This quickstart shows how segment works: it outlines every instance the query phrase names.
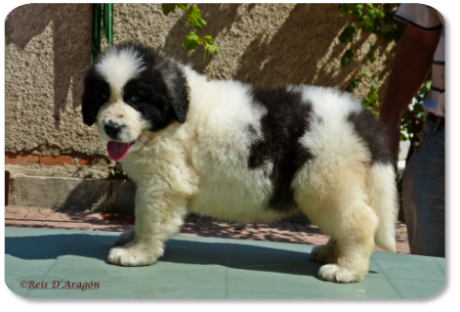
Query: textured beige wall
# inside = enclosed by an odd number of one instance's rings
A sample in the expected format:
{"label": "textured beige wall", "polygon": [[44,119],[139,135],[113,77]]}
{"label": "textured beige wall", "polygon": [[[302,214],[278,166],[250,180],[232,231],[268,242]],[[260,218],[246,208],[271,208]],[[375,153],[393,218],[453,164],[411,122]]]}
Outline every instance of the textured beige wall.
{"label": "textured beige wall", "polygon": [[90,4],[28,4],[15,9],[6,18],[6,66],[5,77],[6,81],[5,96],[5,138],[6,152],[15,153],[38,153],[44,155],[58,155],[62,153],[80,153],[85,154],[104,153],[104,147],[96,143],[98,139],[93,130],[83,126],[81,122],[80,103],[80,95],[82,91],[82,80],[85,70],[90,64],[92,8]]}
{"label": "textured beige wall", "polygon": [[[58,155],[62,153],[80,153],[86,155],[106,155],[104,144],[99,140],[94,125],[91,129],[82,124],[80,114],[80,100],[84,71],[90,64],[91,24],[91,4],[30,4],[18,8],[10,13],[6,21],[6,151],[13,153],[33,153]],[[387,56],[392,54],[394,45],[377,51],[381,55],[375,63],[370,65],[366,57],[369,47],[369,41],[375,41],[374,37],[359,33],[357,42],[352,45],[359,50],[355,61],[345,69],[340,69],[339,58],[350,45],[341,45],[337,38],[343,28],[352,21],[347,17],[340,17],[336,4],[199,4],[208,25],[198,35],[211,34],[222,51],[211,58],[209,79],[236,79],[263,87],[274,87],[289,84],[311,84],[337,87],[343,90],[350,80],[356,77],[360,67],[369,72],[379,72],[380,94],[384,91],[384,84],[389,72],[389,60]],[[180,44],[183,36],[194,30],[181,14],[165,17],[162,13],[160,4],[114,4],[114,41],[135,40],[162,49],[168,54],[200,71],[204,71],[202,49],[186,54]],[[366,88],[363,83],[357,93],[360,97]]]}

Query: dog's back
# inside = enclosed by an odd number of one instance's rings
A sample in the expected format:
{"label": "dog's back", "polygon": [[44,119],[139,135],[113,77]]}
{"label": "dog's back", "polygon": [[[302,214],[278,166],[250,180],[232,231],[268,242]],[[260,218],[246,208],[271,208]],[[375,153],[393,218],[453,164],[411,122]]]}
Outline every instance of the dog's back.
{"label": "dog's back", "polygon": [[396,194],[393,169],[387,151],[386,136],[381,126],[371,113],[365,110],[357,100],[350,96],[332,89],[304,86],[273,90],[259,90],[238,82],[216,82],[218,86],[210,87],[213,91],[198,98],[191,98],[191,107],[197,105],[196,115],[199,119],[193,157],[201,176],[200,192],[192,198],[190,206],[193,211],[223,219],[241,221],[273,219],[302,211],[315,221],[328,211],[324,201],[316,206],[316,198],[327,198],[327,202],[342,200],[341,189],[351,189],[355,183],[355,195],[374,210],[379,219],[375,237],[377,244],[391,252],[395,251],[394,231],[396,214]]}

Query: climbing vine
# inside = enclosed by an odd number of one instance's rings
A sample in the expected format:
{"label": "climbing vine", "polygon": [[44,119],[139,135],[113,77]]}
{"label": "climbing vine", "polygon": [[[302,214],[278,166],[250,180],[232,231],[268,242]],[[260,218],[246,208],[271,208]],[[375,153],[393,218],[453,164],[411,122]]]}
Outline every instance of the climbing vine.
{"label": "climbing vine", "polygon": [[[195,31],[192,31],[186,36],[182,40],[182,45],[187,52],[197,49],[201,45],[204,49],[204,57],[203,59],[205,67],[207,67],[209,60],[209,54],[213,55],[221,50],[214,44],[212,36],[206,35],[201,37],[197,35]],[[164,15],[168,16],[171,13],[178,15],[176,9],[182,10],[186,15],[186,19],[189,24],[193,25],[195,29],[199,31],[208,24],[203,20],[201,16],[201,12],[197,5],[180,4],[172,3],[168,3],[166,4],[162,4],[162,8]],[[182,23],[179,18],[180,25],[188,32],[187,28]]]}
{"label": "climbing vine", "polygon": [[[341,16],[348,13],[353,19],[353,24],[345,28],[341,33],[338,38],[342,44],[353,43],[359,30],[365,33],[372,33],[376,35],[376,40],[373,42],[369,42],[370,48],[367,54],[367,58],[370,63],[374,63],[378,57],[376,52],[379,47],[385,47],[394,42],[398,42],[405,28],[405,24],[394,18],[396,12],[400,4],[373,4],[369,3],[361,4],[354,4],[342,3],[337,6]],[[400,141],[411,140],[412,146],[417,134],[421,129],[425,117],[422,104],[426,97],[431,86],[431,79],[429,76],[420,89],[413,103],[404,114],[401,122]],[[358,77],[353,78],[349,83],[345,90],[352,93],[364,79],[370,79],[370,88],[366,97],[362,99],[363,105],[367,107],[377,116],[379,108],[378,83],[377,75],[374,73],[369,73],[363,72],[360,67]],[[354,59],[355,53],[355,49],[352,44],[352,48],[346,50],[342,56],[340,62],[342,67],[348,66]]]}

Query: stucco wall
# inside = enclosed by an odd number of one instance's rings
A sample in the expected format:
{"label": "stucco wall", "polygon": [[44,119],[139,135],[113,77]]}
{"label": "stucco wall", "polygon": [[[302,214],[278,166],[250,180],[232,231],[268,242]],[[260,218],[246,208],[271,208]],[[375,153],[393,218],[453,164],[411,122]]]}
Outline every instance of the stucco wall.
{"label": "stucco wall", "polygon": [[6,152],[15,153],[38,153],[44,155],[56,155],[75,152],[85,154],[104,153],[104,147],[97,143],[97,138],[93,130],[83,126],[80,115],[80,95],[82,91],[82,79],[85,70],[90,64],[91,30],[92,8],[90,4],[81,5],[71,4],[29,4],[15,9],[6,18],[6,66],[5,77],[6,81],[5,96],[5,138]]}
{"label": "stucco wall", "polygon": [[[38,154],[45,155],[78,154],[91,156],[106,155],[105,146],[97,135],[95,126],[88,128],[81,122],[80,101],[84,72],[90,65],[91,25],[92,4],[29,4],[11,11],[6,20],[6,105],[5,146],[8,153]],[[208,25],[199,34],[211,34],[222,51],[211,58],[209,79],[237,79],[267,88],[289,84],[312,84],[330,86],[344,89],[350,80],[355,77],[360,66],[367,72],[379,72],[380,94],[384,91],[390,63],[387,56],[392,54],[393,45],[377,52],[382,55],[374,64],[370,65],[366,56],[372,36],[360,34],[354,46],[360,48],[355,61],[345,69],[340,69],[339,58],[349,46],[338,43],[337,35],[352,21],[347,17],[340,17],[336,4],[199,4]],[[162,49],[168,54],[183,62],[191,64],[197,71],[204,72],[202,49],[186,54],[180,44],[183,36],[194,29],[186,23],[183,14],[166,17],[162,14],[160,4],[114,4],[114,43],[133,39]],[[363,83],[356,93],[362,97],[362,90],[368,89]]]}

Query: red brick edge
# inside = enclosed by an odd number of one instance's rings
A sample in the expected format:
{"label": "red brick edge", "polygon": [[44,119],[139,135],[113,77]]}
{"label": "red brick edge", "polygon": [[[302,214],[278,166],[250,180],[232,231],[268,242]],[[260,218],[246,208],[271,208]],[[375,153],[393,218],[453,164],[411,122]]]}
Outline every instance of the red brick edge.
{"label": "red brick edge", "polygon": [[[54,166],[66,164],[75,165],[73,159],[76,155],[49,156],[29,155],[25,154],[21,154],[5,153],[5,164],[20,165],[42,164],[48,166]],[[78,162],[81,165],[88,165],[96,161],[98,159],[95,157],[81,157]]]}

